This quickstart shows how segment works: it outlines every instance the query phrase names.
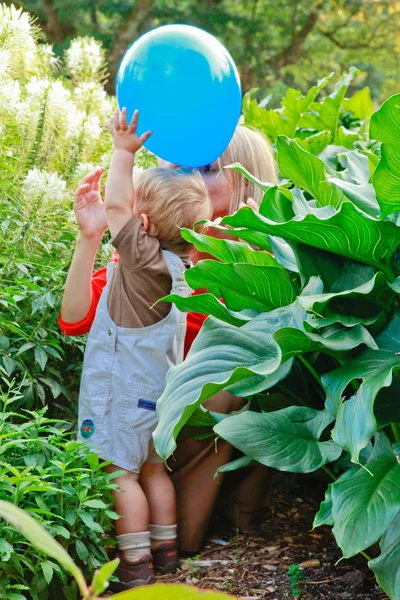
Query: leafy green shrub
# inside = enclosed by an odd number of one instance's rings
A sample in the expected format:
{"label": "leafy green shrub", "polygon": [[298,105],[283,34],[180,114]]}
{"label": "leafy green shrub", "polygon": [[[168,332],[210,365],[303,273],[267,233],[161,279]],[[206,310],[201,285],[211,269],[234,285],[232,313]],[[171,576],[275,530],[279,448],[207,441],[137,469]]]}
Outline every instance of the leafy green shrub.
{"label": "leafy green shrub", "polygon": [[257,90],[251,90],[245,97],[243,103],[243,118],[246,125],[260,129],[274,144],[279,135],[285,135],[296,140],[298,144],[312,154],[319,154],[330,144],[349,149],[355,146],[364,147],[368,142],[368,120],[372,113],[373,109],[369,88],[365,88],[358,91],[350,98],[345,97],[348,88],[358,74],[358,70],[352,67],[347,74],[343,75],[334,85],[331,93],[319,99],[326,87],[332,84],[333,73],[321,80],[304,95],[298,90],[290,88],[281,102],[281,106],[276,109],[268,109],[269,97],[258,104],[253,96]]}
{"label": "leafy green shrub", "polygon": [[[174,451],[176,438],[184,425],[210,427],[211,414],[200,410],[200,404],[224,388],[252,400],[251,410],[226,418],[213,426],[213,431],[242,451],[244,456],[222,470],[238,469],[254,460],[285,472],[308,473],[323,467],[333,478],[314,525],[329,524],[345,558],[361,553],[379,541],[382,553],[368,563],[391,600],[400,598],[400,493],[400,416],[398,396],[400,377],[400,267],[395,256],[400,243],[399,211],[400,207],[400,95],[392,97],[371,117],[371,139],[357,149],[329,146],[317,157],[285,134],[276,136],[277,165],[285,180],[278,186],[257,182],[266,193],[258,213],[245,206],[234,215],[218,220],[211,225],[271,253],[255,251],[244,242],[222,240],[184,230],[183,237],[221,261],[204,260],[185,274],[191,288],[208,288],[210,292],[189,298],[169,297],[182,310],[210,314],[184,363],[169,372],[166,389],[159,402],[159,425],[155,434],[156,449],[165,459]],[[292,114],[299,101],[298,97],[277,116]],[[380,142],[381,160],[366,147],[378,148]],[[337,480],[327,465],[336,461]],[[297,135],[297,125],[287,133]],[[251,179],[239,165],[235,167]],[[336,120],[341,106],[336,105]]]}
{"label": "leafy green shrub", "polygon": [[[108,559],[104,547],[111,544],[105,533],[111,530],[113,521],[118,516],[112,509],[113,500],[112,491],[116,486],[112,481],[113,477],[102,470],[104,463],[83,444],[73,439],[68,424],[46,417],[46,408],[34,411],[15,412],[14,407],[21,401],[21,394],[15,382],[9,381],[2,367],[2,386],[0,422],[0,499],[8,501],[26,510],[40,520],[54,537],[60,541],[74,559],[79,561],[89,576]],[[46,560],[27,545],[19,532],[2,521],[0,527],[0,598],[7,600],[18,600],[26,597],[27,589],[32,599],[59,598],[61,588],[66,599],[73,600],[77,599],[77,589],[56,563]]]}
{"label": "leafy green shrub", "polygon": [[[107,589],[109,580],[118,565],[118,559],[105,564],[95,572],[91,586],[87,585],[84,575],[68,554],[49,533],[24,511],[7,502],[0,501],[0,516],[13,524],[15,528],[19,530],[23,536],[41,552],[57,560],[60,565],[68,572],[72,574],[78,586],[82,600],[98,600],[100,595]],[[112,597],[121,600],[157,600],[161,597],[167,600],[194,600],[200,597],[206,600],[218,600],[229,597],[224,594],[200,590],[192,587],[181,585],[155,585],[123,592]],[[13,600],[19,600],[16,596]]]}

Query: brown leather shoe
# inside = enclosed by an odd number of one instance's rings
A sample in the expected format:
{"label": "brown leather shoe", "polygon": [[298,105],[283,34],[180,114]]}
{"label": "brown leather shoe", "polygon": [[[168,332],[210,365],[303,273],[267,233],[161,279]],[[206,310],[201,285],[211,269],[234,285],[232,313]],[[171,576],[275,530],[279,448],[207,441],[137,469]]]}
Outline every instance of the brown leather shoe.
{"label": "brown leather shoe", "polygon": [[151,554],[147,554],[137,561],[131,561],[125,557],[123,553],[118,551],[117,556],[120,561],[120,563],[114,574],[119,578],[119,582],[110,582],[110,587],[111,591],[123,591],[142,586],[151,584],[155,582],[153,563],[153,558]]}
{"label": "brown leather shoe", "polygon": [[177,544],[174,540],[174,542],[168,542],[161,545],[156,549],[152,550],[154,566],[155,571],[164,574],[174,572],[179,567],[178,548]]}

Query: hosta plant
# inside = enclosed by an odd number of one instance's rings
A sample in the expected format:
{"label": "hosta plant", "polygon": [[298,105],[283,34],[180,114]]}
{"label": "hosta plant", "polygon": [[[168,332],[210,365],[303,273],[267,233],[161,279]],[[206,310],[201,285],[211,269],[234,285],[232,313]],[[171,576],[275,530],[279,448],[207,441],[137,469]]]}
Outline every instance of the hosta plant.
{"label": "hosta plant", "polygon": [[[370,127],[371,148],[380,146],[380,159],[365,148],[348,149],[330,146],[318,157],[287,135],[276,136],[277,162],[284,182],[277,186],[259,182],[265,194],[258,213],[244,206],[236,214],[204,224],[232,234],[241,241],[227,241],[184,229],[183,237],[218,260],[204,260],[185,274],[191,288],[208,288],[208,292],[190,298],[168,297],[182,310],[209,314],[184,363],[169,372],[166,390],[159,402],[159,424],[155,434],[156,449],[165,459],[174,452],[177,437],[184,426],[224,438],[244,453],[241,458],[222,469],[238,468],[255,461],[286,472],[307,473],[323,468],[333,477],[314,525],[329,524],[345,559],[380,543],[380,554],[368,562],[382,587],[392,600],[400,599],[400,428],[400,268],[395,255],[400,243],[399,212],[400,206],[400,95],[392,97],[372,116]],[[222,388],[251,399],[250,410],[226,418],[218,423],[200,405]],[[235,166],[250,179],[252,175]]]}

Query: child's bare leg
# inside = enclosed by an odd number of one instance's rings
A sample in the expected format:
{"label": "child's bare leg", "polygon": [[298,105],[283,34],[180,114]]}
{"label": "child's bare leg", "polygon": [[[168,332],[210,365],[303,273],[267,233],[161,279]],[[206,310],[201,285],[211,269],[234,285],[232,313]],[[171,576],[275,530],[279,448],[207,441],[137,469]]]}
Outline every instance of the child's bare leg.
{"label": "child's bare leg", "polygon": [[[117,536],[118,547],[130,561],[136,561],[141,559],[145,555],[150,553],[150,544],[149,521],[150,514],[148,502],[139,482],[139,475],[131,472],[126,472],[114,480],[120,489],[113,492],[116,499],[115,511],[122,517],[116,521],[115,525]],[[113,465],[106,468],[107,472],[114,472],[122,469]]]}
{"label": "child's bare leg", "polygon": [[[139,475],[131,472],[126,472],[114,480],[120,489],[113,492],[116,500],[115,510],[120,515],[120,519],[116,521],[116,531],[118,535],[137,532],[148,531],[149,521],[149,504],[140,484],[139,483]],[[106,468],[109,473],[123,470],[118,467],[112,465]]]}
{"label": "child's bare leg", "polygon": [[139,481],[147,499],[150,511],[150,516],[151,548],[156,549],[161,545],[168,542],[172,542],[176,540],[176,505],[175,490],[172,482],[165,469],[164,464],[160,463],[145,463],[142,468]]}

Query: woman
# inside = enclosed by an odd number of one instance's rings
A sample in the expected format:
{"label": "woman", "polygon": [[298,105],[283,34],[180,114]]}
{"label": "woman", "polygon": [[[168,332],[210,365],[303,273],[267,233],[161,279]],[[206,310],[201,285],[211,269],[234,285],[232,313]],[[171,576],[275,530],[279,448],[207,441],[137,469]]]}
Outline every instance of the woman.
{"label": "woman", "polygon": [[[200,441],[187,437],[178,442],[178,448],[169,462],[177,492],[179,537],[180,549],[185,552],[196,552],[201,549],[210,520],[218,501],[219,507],[223,514],[240,527],[246,527],[254,516],[265,507],[270,479],[268,469],[261,465],[234,472],[228,477],[221,475],[214,481],[215,471],[234,457],[234,447],[220,439],[216,447],[213,439]],[[80,335],[88,332],[95,317],[97,305],[106,281],[106,267],[93,274],[94,261],[107,224],[104,208],[100,195],[101,168],[82,180],[78,188],[92,191],[85,205],[74,205],[79,229],[75,252],[66,283],[59,321],[60,328],[68,335]],[[275,163],[268,143],[260,133],[239,124],[229,145],[221,157],[211,165],[201,170],[213,204],[213,219],[235,213],[242,203],[247,203],[255,210],[262,200],[263,191],[233,169],[226,169],[220,175],[221,168],[238,162],[261,181],[275,183],[277,179]],[[215,412],[227,413],[242,408],[244,400],[222,391],[204,405]],[[188,313],[185,351],[188,351],[204,320],[204,315]],[[191,257],[194,264],[207,256],[195,251]],[[176,165],[159,160],[160,167],[175,168]],[[207,233],[215,236],[224,234],[210,228]],[[112,261],[117,262],[118,256],[114,252]]]}

